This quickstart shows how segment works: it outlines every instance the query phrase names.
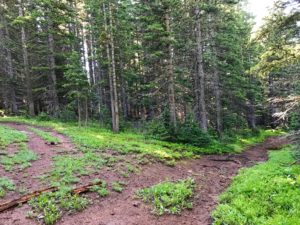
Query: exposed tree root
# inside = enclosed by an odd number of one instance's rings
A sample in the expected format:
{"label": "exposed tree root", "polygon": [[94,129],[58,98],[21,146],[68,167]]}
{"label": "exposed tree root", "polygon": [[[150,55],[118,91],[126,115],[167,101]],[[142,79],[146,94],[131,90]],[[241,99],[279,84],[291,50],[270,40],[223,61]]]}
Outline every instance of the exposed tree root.
{"label": "exposed tree root", "polygon": [[[10,200],[0,204],[0,212],[10,209],[19,205],[27,202],[33,198],[38,196],[44,193],[53,192],[57,191],[60,189],[57,187],[49,187],[51,188],[47,188],[39,190],[33,192],[18,198],[14,199],[15,200]],[[89,183],[89,184],[83,186],[77,187],[71,190],[71,193],[75,194],[79,194],[84,193],[89,191],[92,186],[101,184],[101,180],[100,182],[93,183]]]}

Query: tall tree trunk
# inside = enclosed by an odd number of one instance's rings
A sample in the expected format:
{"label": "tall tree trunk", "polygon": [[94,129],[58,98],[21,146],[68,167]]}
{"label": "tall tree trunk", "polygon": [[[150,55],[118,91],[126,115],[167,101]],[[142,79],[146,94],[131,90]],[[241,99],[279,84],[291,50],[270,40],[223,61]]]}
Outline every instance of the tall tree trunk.
{"label": "tall tree trunk", "polygon": [[[168,50],[167,70],[168,80],[168,99],[170,114],[170,121],[172,126],[175,131],[177,126],[176,113],[175,92],[174,89],[174,68],[173,64],[174,52],[173,45],[169,42],[167,46]],[[165,20],[166,30],[168,34],[169,37],[171,37],[171,33],[170,16],[170,9],[168,8],[165,15]],[[170,40],[171,42],[171,38],[169,38]]]}
{"label": "tall tree trunk", "polygon": [[111,52],[111,56],[112,78],[112,82],[114,101],[113,100],[115,115],[115,127],[113,127],[113,131],[115,132],[119,132],[119,112],[118,99],[117,86],[116,73],[115,54],[114,40],[113,31],[113,20],[111,4],[110,3],[108,4],[109,10],[109,14],[110,36],[109,34],[110,40]]}
{"label": "tall tree trunk", "polygon": [[[34,105],[32,89],[32,81],[30,76],[29,65],[28,53],[27,44],[27,38],[25,29],[23,25],[21,25],[21,39],[22,43],[23,63],[23,72],[25,77],[26,87],[26,99],[28,107],[28,112],[30,116],[36,115],[35,114],[34,109]],[[22,17],[24,16],[22,0],[18,0],[19,8],[19,16]]]}
{"label": "tall tree trunk", "polygon": [[[119,120],[118,101],[117,90],[116,79],[116,75],[114,49],[113,29],[112,28],[113,23],[112,22],[112,10],[109,2],[108,8],[109,18],[107,18],[106,9],[105,5],[103,3],[103,11],[104,15],[105,27],[104,25],[105,32],[109,38],[109,39],[106,43],[106,52],[108,63],[108,72],[109,78],[110,94],[111,111],[112,119],[112,128],[114,132],[119,132]],[[109,30],[108,28],[109,25]]]}
{"label": "tall tree trunk", "polygon": [[[277,128],[275,127],[279,124],[274,120],[273,114],[276,113],[276,108],[275,104],[271,101],[270,100],[269,107],[269,125],[273,128]],[[268,81],[269,89],[268,98],[273,98],[275,96],[274,89],[274,83],[273,76],[274,76],[271,72],[268,77]]]}
{"label": "tall tree trunk", "polygon": [[127,84],[126,80],[124,78],[124,68],[123,61],[124,60],[120,59],[120,68],[122,76],[121,77],[121,93],[122,101],[123,115],[125,119],[128,118],[128,107]]}
{"label": "tall tree trunk", "polygon": [[81,103],[79,93],[77,93],[77,105],[78,119],[78,126],[81,126]]}
{"label": "tall tree trunk", "polygon": [[[113,84],[113,80],[111,66],[111,62],[109,42],[107,40],[105,44],[106,46],[106,55],[108,63],[108,68],[109,86],[110,98],[111,110],[112,122],[112,126],[113,130],[115,129],[116,125],[115,113],[114,100]],[[105,25],[105,27],[104,25],[106,35],[109,36],[108,31],[108,23],[107,21],[106,8],[104,3],[103,5],[104,21]]]}
{"label": "tall tree trunk", "polygon": [[[217,59],[218,61],[218,53],[216,44],[215,39],[216,25],[216,21],[213,21],[212,13],[209,13],[209,25],[210,29],[209,33],[209,37],[211,40],[213,60],[212,59],[213,81],[213,87],[215,100],[216,120],[216,131],[219,137],[221,136],[222,132],[222,117],[221,112],[222,108],[221,97],[220,83],[220,79]],[[217,2],[213,1],[209,3],[213,5]]]}
{"label": "tall tree trunk", "polygon": [[55,56],[54,45],[53,28],[53,23],[51,19],[52,18],[48,18],[48,41],[49,53],[48,57],[49,65],[49,80],[50,82],[49,87],[50,97],[51,101],[50,112],[53,116],[57,116],[59,111],[59,105],[57,92],[56,85],[57,85],[55,69]]}
{"label": "tall tree trunk", "polygon": [[92,33],[89,31],[87,31],[88,34],[86,36],[87,54],[88,58],[87,59],[88,61],[89,75],[91,85],[95,85],[95,74],[93,65],[93,61],[94,59],[93,54]]}
{"label": "tall tree trunk", "polygon": [[196,88],[195,93],[199,102],[198,102],[200,121],[200,125],[201,129],[205,132],[207,132],[207,121],[205,97],[205,76],[203,66],[203,50],[202,39],[201,22],[199,6],[197,5],[195,10],[196,24],[196,35],[197,53],[196,74],[195,73],[196,78],[196,82],[200,82],[196,86]]}
{"label": "tall tree trunk", "polygon": [[[1,78],[1,95],[4,109],[8,111],[9,110],[9,106],[8,91],[9,90],[7,82],[8,81],[6,67],[7,62],[6,61],[6,54],[5,49],[3,45],[0,45],[0,55],[1,69],[0,71],[1,75],[0,80]],[[5,43],[5,38],[4,31],[3,27],[0,27],[0,43]],[[4,23],[3,18],[4,13],[1,11],[0,12],[0,24],[2,24]],[[3,2],[0,3],[3,4]],[[3,72],[3,76],[2,74]],[[0,116],[2,116],[1,114]],[[1,10],[1,8],[0,9]]]}
{"label": "tall tree trunk", "polygon": [[247,100],[246,107],[247,105],[246,110],[247,110],[246,115],[248,126],[250,129],[254,130],[256,129],[256,125],[255,112],[254,103],[252,99],[251,98],[248,102]]}
{"label": "tall tree trunk", "polygon": [[[6,50],[7,54],[7,62],[9,81],[9,95],[11,111],[13,114],[17,114],[18,112],[18,108],[16,98],[15,87],[14,82],[15,78],[13,68],[13,64],[11,51],[8,47]],[[4,21],[6,33],[7,40],[8,39],[9,41],[10,37],[8,27],[6,21]]]}
{"label": "tall tree trunk", "polygon": [[[18,114],[18,108],[16,98],[14,82],[14,77],[13,64],[11,50],[9,46],[5,47],[0,47],[1,53],[3,57],[6,57],[6,61],[4,58],[2,62],[7,62],[6,66],[3,65],[3,68],[7,67],[6,71],[8,76],[7,78],[8,78],[5,82],[5,84],[7,80],[7,83],[3,89],[4,91],[5,89],[4,97],[7,99],[3,102],[6,102],[10,112],[14,114]],[[0,28],[0,42],[1,40],[3,44],[7,41],[10,41],[10,35],[7,22],[5,16],[4,17],[5,14],[1,9],[0,14],[0,23],[2,24],[2,28]],[[0,2],[3,6],[4,2],[5,1],[1,0]]]}

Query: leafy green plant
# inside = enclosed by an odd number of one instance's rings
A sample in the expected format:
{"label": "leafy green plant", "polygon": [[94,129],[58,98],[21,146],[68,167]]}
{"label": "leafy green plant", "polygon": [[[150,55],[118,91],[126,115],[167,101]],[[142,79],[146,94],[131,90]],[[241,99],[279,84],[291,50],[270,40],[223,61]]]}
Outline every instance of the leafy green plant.
{"label": "leafy green plant", "polygon": [[115,182],[112,182],[112,189],[113,191],[121,193],[123,191],[125,183],[124,185],[124,182],[118,181]]}
{"label": "leafy green plant", "polygon": [[59,220],[65,211],[71,213],[76,211],[80,211],[86,208],[89,202],[86,198],[71,194],[63,188],[61,190],[53,193],[46,193],[42,194],[37,197],[30,200],[28,204],[32,207],[33,213],[30,215],[38,220],[42,218],[44,223],[48,225],[52,225]]}
{"label": "leafy green plant", "polygon": [[190,209],[193,207],[192,200],[195,183],[193,178],[188,178],[183,180],[179,180],[175,182],[169,182],[169,181],[158,184],[148,188],[142,189],[137,192],[137,196],[143,200],[144,202],[149,203],[153,206],[154,213],[158,215],[162,215],[166,213],[173,214],[180,214],[183,209]]}
{"label": "leafy green plant", "polygon": [[19,150],[17,153],[9,155],[2,156],[0,160],[0,164],[2,164],[7,171],[11,171],[14,166],[17,165],[18,165],[20,169],[23,169],[28,167],[31,166],[31,163],[29,162],[37,160],[38,158],[37,154],[32,151],[28,149],[27,145],[24,143],[19,143]]}
{"label": "leafy green plant", "polygon": [[60,143],[60,139],[52,135],[51,132],[42,131],[42,130],[32,127],[28,128],[28,129],[47,142],[56,144]]}
{"label": "leafy green plant", "polygon": [[96,192],[97,192],[100,197],[105,197],[109,195],[109,192],[107,188],[107,183],[103,181],[102,181],[101,185],[95,185],[90,188],[91,191]]}
{"label": "leafy green plant", "polygon": [[0,177],[0,198],[5,196],[7,191],[13,191],[15,190],[15,186],[13,182],[14,181],[12,181],[6,177]]}
{"label": "leafy green plant", "polygon": [[13,143],[19,143],[28,141],[28,138],[26,134],[22,132],[16,130],[6,126],[0,125],[0,149],[4,149],[9,145]]}
{"label": "leafy green plant", "polygon": [[190,117],[187,117],[185,121],[179,128],[176,134],[176,141],[182,143],[190,144],[195,146],[202,147],[208,146],[212,141],[212,137],[207,133],[203,132],[193,117],[189,116]]}
{"label": "leafy green plant", "polygon": [[285,224],[291,225],[298,224],[300,220],[300,165],[292,165],[294,160],[290,146],[282,150],[270,153],[270,158],[268,162],[246,169],[242,170],[225,193],[220,196],[220,204],[213,213],[214,225],[221,225],[225,224],[232,225],[262,225]]}
{"label": "leafy green plant", "polygon": [[78,175],[79,176],[86,175],[90,173],[94,172],[94,170],[101,168],[107,162],[101,157],[102,156],[92,152],[87,152],[80,156],[68,156],[70,155],[58,156],[54,157],[54,166],[51,172],[51,177],[54,182],[60,182],[66,184],[75,183],[79,181]]}

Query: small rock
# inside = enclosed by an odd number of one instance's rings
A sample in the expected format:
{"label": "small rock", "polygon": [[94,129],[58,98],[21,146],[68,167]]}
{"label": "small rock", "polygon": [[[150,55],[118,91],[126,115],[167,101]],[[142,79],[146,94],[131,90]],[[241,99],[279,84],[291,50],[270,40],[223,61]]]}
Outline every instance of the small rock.
{"label": "small rock", "polygon": [[139,207],[140,206],[140,202],[134,202],[133,205],[135,207]]}
{"label": "small rock", "polygon": [[109,214],[114,215],[115,215],[115,212],[113,211]]}

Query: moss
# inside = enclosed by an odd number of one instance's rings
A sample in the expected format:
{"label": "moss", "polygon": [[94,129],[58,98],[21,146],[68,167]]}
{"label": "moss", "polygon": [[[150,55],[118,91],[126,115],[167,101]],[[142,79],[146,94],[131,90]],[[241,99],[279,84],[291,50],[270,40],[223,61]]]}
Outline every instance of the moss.
{"label": "moss", "polygon": [[300,172],[300,165],[291,165],[294,161],[290,147],[277,152],[271,152],[269,161],[265,163],[247,169],[243,169],[235,179],[232,184],[220,198],[220,204],[213,213],[214,225],[228,224],[229,225],[248,225],[285,224],[292,225],[299,224],[300,218],[300,184],[299,180]]}

